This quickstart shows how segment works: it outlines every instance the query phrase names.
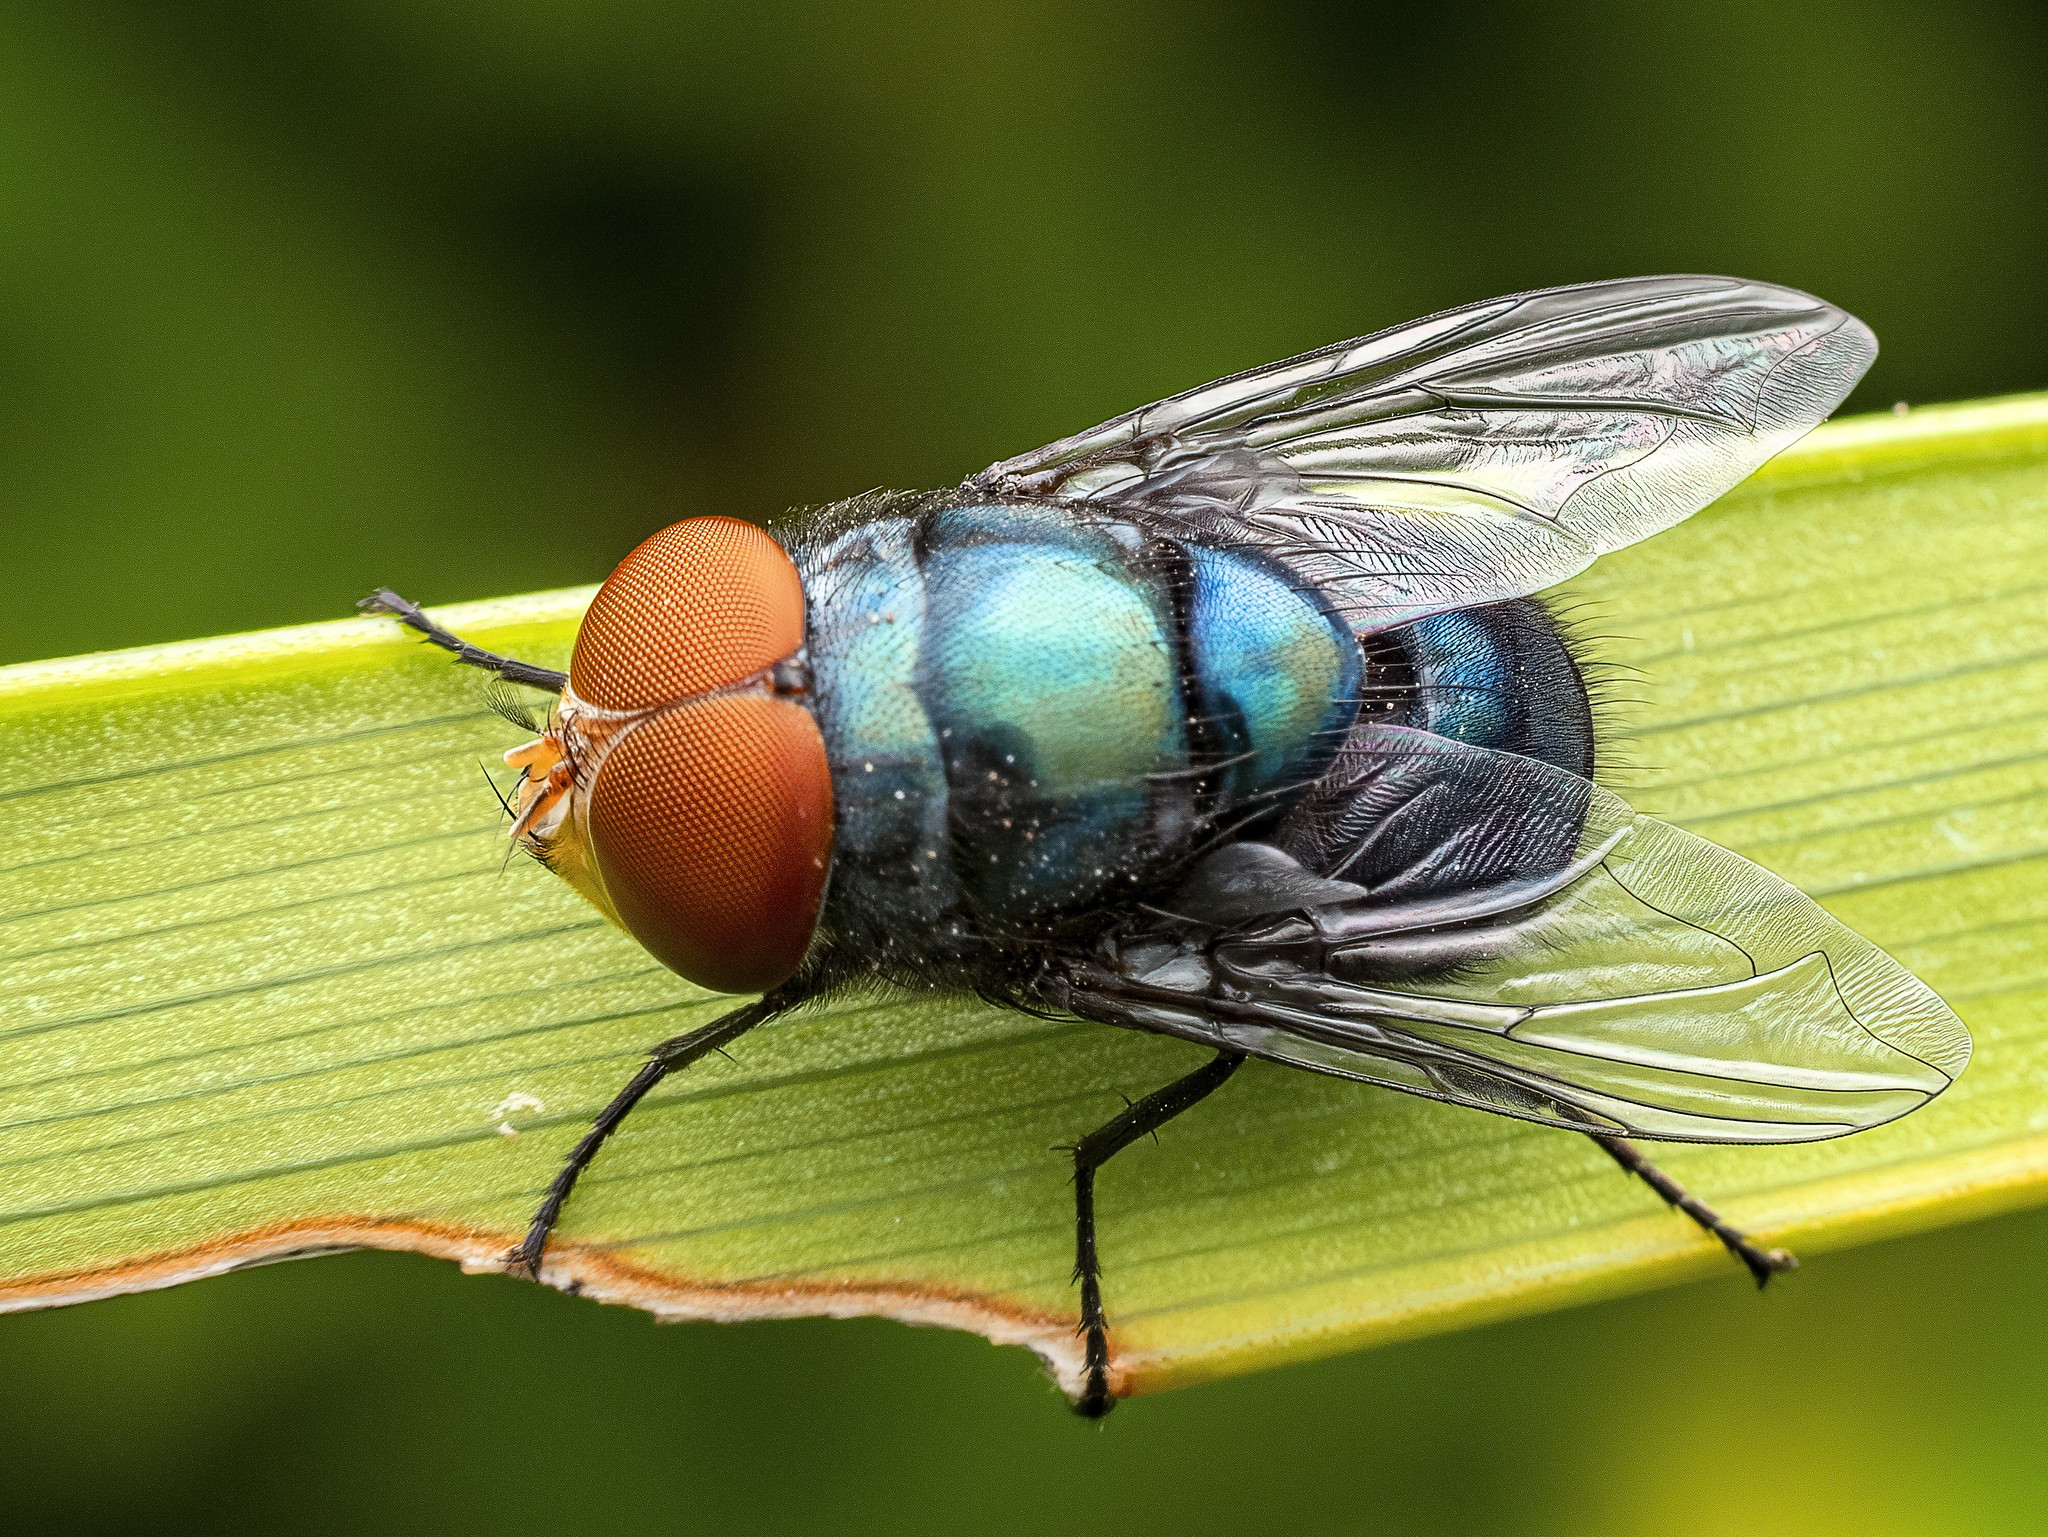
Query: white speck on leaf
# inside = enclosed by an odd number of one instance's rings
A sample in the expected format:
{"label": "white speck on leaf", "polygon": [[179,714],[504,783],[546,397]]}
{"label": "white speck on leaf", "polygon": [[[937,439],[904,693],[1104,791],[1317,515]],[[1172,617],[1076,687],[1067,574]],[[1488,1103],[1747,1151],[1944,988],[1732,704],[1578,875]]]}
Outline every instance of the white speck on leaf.
{"label": "white speck on leaf", "polygon": [[510,1138],[519,1135],[518,1130],[511,1124],[510,1117],[516,1112],[544,1113],[546,1109],[545,1103],[537,1097],[523,1092],[514,1092],[507,1095],[491,1110],[490,1115],[500,1135]]}

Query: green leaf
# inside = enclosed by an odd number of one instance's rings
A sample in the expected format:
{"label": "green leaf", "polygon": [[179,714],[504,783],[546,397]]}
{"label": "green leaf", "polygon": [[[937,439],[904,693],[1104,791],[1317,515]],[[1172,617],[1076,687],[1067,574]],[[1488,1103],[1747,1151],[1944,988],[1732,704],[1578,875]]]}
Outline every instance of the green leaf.
{"label": "green leaf", "polygon": [[[649,1045],[719,1012],[505,844],[480,770],[517,737],[483,707],[474,678],[375,619],[0,670],[8,840],[0,903],[0,1299],[16,1307],[72,1301],[350,1245],[416,1248],[491,1269],[568,1146]],[[1681,528],[1609,558],[1568,590],[1603,657],[1636,667],[1616,685],[1614,781],[1641,806],[1743,851],[1796,881],[1942,991],[1976,1033],[1979,1054],[1960,1084],[1924,1113],[1843,1142],[1782,1149],[1668,1149],[1669,1170],[1770,1241],[1817,1249],[2038,1200],[2048,1176],[2042,1013],[2048,953],[2048,397],[1836,423]],[[1192,1045],[940,999],[852,1002],[760,1031],[656,1091],[577,1189],[546,1275],[551,1283],[675,1316],[885,1313],[1030,1345],[1074,1383],[1070,1194],[1062,1145],[1203,1058]],[[1581,1138],[1254,1062],[1224,1092],[1106,1169],[1098,1191],[1117,1374],[1141,1392],[1648,1285],[1736,1267]],[[470,606],[442,616],[479,642],[544,660],[563,658],[587,589]]]}

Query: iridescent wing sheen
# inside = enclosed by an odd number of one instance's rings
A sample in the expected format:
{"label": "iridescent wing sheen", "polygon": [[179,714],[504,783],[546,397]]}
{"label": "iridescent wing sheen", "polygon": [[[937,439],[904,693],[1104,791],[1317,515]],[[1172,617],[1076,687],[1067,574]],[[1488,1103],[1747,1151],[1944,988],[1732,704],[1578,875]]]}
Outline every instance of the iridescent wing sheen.
{"label": "iridescent wing sheen", "polygon": [[1405,833],[1405,883],[1318,877],[1276,843],[1232,845],[1163,905],[1176,914],[1076,975],[1071,1005],[1078,1013],[1568,1129],[1669,1140],[1759,1144],[1821,1140],[1872,1127],[1915,1110],[1948,1086],[1969,1060],[1968,1032],[1935,993],[1788,883],[1723,848],[1637,813],[1606,791],[1541,763],[1399,728],[1382,728],[1350,767],[1382,804],[1358,836],[1380,838],[1389,821],[1428,822],[1431,784],[1486,782],[1517,814],[1490,822],[1442,818],[1433,838]]}
{"label": "iridescent wing sheen", "polygon": [[1724,277],[1664,275],[1529,292],[1453,310],[1192,389],[979,473],[965,489],[1142,515],[1163,531],[1204,545],[1265,547],[1327,592],[1357,627],[1377,630],[1437,611],[1533,593],[1585,568],[1595,557],[1669,526],[1716,498],[1834,411],[1877,354],[1870,330],[1841,310],[1797,290]]}

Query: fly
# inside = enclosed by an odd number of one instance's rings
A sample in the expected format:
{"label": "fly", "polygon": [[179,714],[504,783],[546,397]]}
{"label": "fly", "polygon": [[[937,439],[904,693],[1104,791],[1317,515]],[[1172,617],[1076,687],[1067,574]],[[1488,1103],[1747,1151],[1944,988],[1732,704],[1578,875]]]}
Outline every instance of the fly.
{"label": "fly", "polygon": [[765,531],[716,516],[674,524],[629,553],[590,605],[565,674],[478,650],[388,591],[368,599],[470,664],[558,696],[538,738],[514,751],[513,836],[674,971],[711,989],[760,997],[656,1048],[570,1155],[506,1266],[533,1275],[580,1171],[656,1082],[770,1019],[854,985],[971,992],[1015,1007],[1181,1037],[1214,1050],[1207,1064],[1129,1106],[1072,1146],[1086,1416],[1115,1403],[1092,1201],[1099,1166],[1220,1088],[1251,1056],[1582,1133],[1727,1247],[1762,1284],[1795,1261],[1753,1243],[1649,1162],[1629,1139],[1761,1144],[1837,1138],[1909,1114],[1946,1088],[1968,1061],[1968,1034],[1933,992],[1790,885],[1727,850],[1637,813],[1598,782],[1592,709],[1570,645],[1535,594],[1712,501],[1835,410],[1876,354],[1869,330],[1803,292],[1722,277],[1654,277],[1545,290],[1468,306],[1178,394],[930,493],[869,493]]}

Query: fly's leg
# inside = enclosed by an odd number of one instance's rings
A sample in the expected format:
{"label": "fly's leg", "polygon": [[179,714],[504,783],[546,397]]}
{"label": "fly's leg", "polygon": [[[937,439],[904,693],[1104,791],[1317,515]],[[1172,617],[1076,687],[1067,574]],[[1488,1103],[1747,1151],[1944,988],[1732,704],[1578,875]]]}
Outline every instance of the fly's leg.
{"label": "fly's leg", "polygon": [[1222,1050],[1209,1063],[1131,1105],[1073,1147],[1076,1224],[1076,1277],[1081,1289],[1081,1332],[1085,1335],[1083,1392],[1074,1409],[1085,1418],[1100,1419],[1116,1402],[1109,1392],[1107,1322],[1101,1299],[1093,1194],[1095,1170],[1132,1142],[1152,1132],[1220,1087],[1244,1061],[1243,1053]]}
{"label": "fly's leg", "polygon": [[523,1240],[501,1258],[507,1272],[537,1279],[542,1257],[552,1229],[579,1176],[638,1102],[663,1078],[789,1008],[789,1002],[773,1000],[772,996],[727,1014],[709,1024],[654,1046],[649,1060],[597,1116],[590,1131],[575,1146],[552,1181]]}
{"label": "fly's leg", "polygon": [[559,694],[567,684],[567,674],[489,652],[460,639],[425,615],[419,606],[389,590],[380,588],[357,604],[362,613],[387,613],[418,632],[429,642],[453,653],[458,663],[483,668],[508,681]]}
{"label": "fly's leg", "polygon": [[1718,1240],[1749,1269],[1761,1290],[1773,1275],[1797,1268],[1797,1258],[1784,1249],[1761,1249],[1707,1205],[1687,1192],[1682,1185],[1651,1163],[1632,1143],[1617,1137],[1588,1132],[1589,1137],[1630,1174],[1640,1178],[1670,1206],[1677,1209]]}

